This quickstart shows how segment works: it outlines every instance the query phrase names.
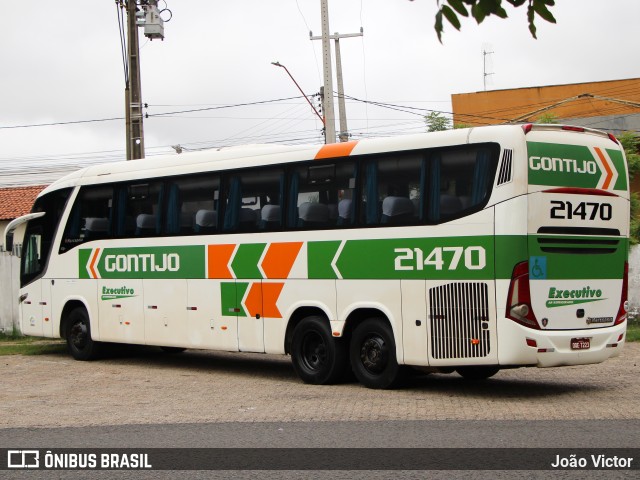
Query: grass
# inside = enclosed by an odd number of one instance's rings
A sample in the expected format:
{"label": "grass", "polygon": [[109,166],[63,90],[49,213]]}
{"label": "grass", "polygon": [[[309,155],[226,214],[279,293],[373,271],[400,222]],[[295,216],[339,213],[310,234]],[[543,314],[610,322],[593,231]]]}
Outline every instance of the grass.
{"label": "grass", "polygon": [[628,324],[626,338],[626,342],[636,342],[640,341],[640,318],[630,318]]}
{"label": "grass", "polygon": [[57,339],[23,336],[15,330],[9,333],[4,332],[0,332],[0,356],[11,355],[37,355],[57,353],[61,353],[66,350],[66,346],[63,340]]}

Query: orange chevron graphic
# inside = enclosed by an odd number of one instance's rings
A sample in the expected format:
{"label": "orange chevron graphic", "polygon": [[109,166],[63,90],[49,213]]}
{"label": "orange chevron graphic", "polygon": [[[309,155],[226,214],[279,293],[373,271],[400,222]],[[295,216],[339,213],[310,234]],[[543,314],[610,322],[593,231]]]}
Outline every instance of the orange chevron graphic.
{"label": "orange chevron graphic", "polygon": [[270,283],[254,282],[251,286],[244,302],[248,315],[254,317],[259,314],[261,316],[271,318],[282,318],[282,315],[278,309],[276,304],[285,283]]}
{"label": "orange chevron graphic", "polygon": [[342,157],[349,156],[358,142],[357,140],[355,141],[344,142],[340,143],[328,144],[320,148],[318,152],[315,157],[315,160],[318,160],[327,158]]}
{"label": "orange chevron graphic", "polygon": [[265,317],[272,318],[282,318],[282,315],[278,309],[276,303],[284,286],[284,283],[262,283],[262,292],[263,314]]}
{"label": "orange chevron graphic", "polygon": [[100,250],[100,248],[95,248],[94,252],[89,265],[89,269],[91,276],[95,279],[99,278],[99,276],[95,268],[96,263],[99,256]]}
{"label": "orange chevron graphic", "polygon": [[606,172],[606,177],[604,182],[602,186],[603,189],[608,189],[610,185],[611,181],[613,177],[613,172],[605,156],[602,151],[599,147],[593,147],[599,157]]}
{"label": "orange chevron graphic", "polygon": [[234,278],[228,267],[231,258],[236,246],[235,244],[224,244],[222,245],[208,245],[208,278],[230,279]]}
{"label": "orange chevron graphic", "polygon": [[288,243],[274,243],[270,244],[261,264],[261,268],[268,279],[284,279],[288,278],[289,274],[303,244],[303,242],[292,242]]}

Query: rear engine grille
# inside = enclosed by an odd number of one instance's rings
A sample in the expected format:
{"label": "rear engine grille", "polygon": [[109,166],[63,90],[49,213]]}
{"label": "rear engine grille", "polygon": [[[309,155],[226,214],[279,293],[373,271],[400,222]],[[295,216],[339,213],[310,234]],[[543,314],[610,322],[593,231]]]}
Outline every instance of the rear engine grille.
{"label": "rear engine grille", "polygon": [[[551,236],[546,237],[538,237],[537,241],[542,252],[548,253],[569,254],[589,255],[608,254],[615,253],[619,246],[620,240],[615,238],[558,238]],[[619,236],[620,232],[616,229],[596,228],[568,227],[541,227],[537,232],[546,234],[604,236]]]}
{"label": "rear engine grille", "polygon": [[488,294],[488,287],[486,283],[451,283],[443,286],[431,288],[429,292],[429,312],[431,332],[431,349],[433,358],[437,359],[460,358],[476,358],[488,356],[490,349]]}

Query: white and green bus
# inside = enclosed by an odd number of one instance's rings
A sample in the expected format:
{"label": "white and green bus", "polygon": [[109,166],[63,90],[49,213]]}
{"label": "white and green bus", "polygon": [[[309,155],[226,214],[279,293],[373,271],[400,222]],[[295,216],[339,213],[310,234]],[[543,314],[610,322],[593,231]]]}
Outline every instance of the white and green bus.
{"label": "white and green bus", "polygon": [[614,136],[599,131],[565,126],[524,125],[487,127],[315,146],[252,146],[228,148],[89,167],[55,182],[40,194],[31,213],[11,223],[6,232],[9,245],[13,229],[26,222],[20,277],[21,331],[27,335],[66,338],[70,353],[78,360],[94,359],[103,342],[163,346],[166,350],[205,349],[290,355],[297,373],[304,382],[329,385],[352,373],[368,388],[391,388],[408,367],[437,372],[457,372],[467,379],[489,378],[500,369],[528,366],[545,367],[597,363],[622,352],[626,329],[629,216],[629,182],[624,152]]}

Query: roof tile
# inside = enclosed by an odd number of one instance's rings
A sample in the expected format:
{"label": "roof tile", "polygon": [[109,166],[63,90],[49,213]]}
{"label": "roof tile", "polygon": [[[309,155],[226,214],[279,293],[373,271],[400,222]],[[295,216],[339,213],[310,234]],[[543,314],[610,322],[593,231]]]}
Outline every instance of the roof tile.
{"label": "roof tile", "polygon": [[0,188],[0,220],[11,220],[30,212],[36,197],[45,187],[43,184],[38,186],[13,187],[9,188]]}

